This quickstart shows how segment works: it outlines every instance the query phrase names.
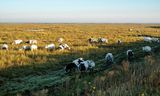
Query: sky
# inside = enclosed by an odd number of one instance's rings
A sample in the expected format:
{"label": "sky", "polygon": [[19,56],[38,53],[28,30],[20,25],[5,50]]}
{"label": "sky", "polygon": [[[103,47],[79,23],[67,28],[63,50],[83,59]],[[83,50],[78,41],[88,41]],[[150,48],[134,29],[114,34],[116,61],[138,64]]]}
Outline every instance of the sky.
{"label": "sky", "polygon": [[160,23],[160,0],[0,0],[0,22],[5,23],[3,22],[20,23]]}

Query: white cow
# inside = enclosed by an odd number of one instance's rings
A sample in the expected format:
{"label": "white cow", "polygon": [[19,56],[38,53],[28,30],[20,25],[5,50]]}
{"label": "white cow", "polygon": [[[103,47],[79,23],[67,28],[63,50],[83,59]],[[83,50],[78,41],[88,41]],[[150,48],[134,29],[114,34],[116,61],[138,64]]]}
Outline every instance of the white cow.
{"label": "white cow", "polygon": [[131,27],[129,30],[130,32],[134,30],[132,29]]}
{"label": "white cow", "polygon": [[152,51],[152,48],[149,46],[144,46],[146,47],[142,47],[142,49],[145,53],[146,51],[147,53]]}
{"label": "white cow", "polygon": [[20,44],[24,41],[22,40],[14,40],[13,44],[17,44],[15,45]]}
{"label": "white cow", "polygon": [[113,64],[114,60],[113,55],[112,53],[107,53],[105,57],[105,62],[106,60],[107,65]]}
{"label": "white cow", "polygon": [[37,40],[29,40],[29,44],[37,44]]}
{"label": "white cow", "polygon": [[36,45],[31,45],[30,47],[31,51],[39,49],[38,48],[38,46]]}
{"label": "white cow", "polygon": [[89,70],[92,70],[95,66],[95,62],[92,60],[88,60],[85,62],[88,62],[89,68]]}
{"label": "white cow", "polygon": [[54,50],[55,48],[55,44],[48,44],[50,45],[46,45],[45,48],[50,51]]}
{"label": "white cow", "polygon": [[1,49],[8,50],[8,45],[7,44],[3,44],[2,47],[3,48]]}
{"label": "white cow", "polygon": [[150,37],[144,37],[144,41],[146,42],[150,42],[151,43],[152,42],[152,38]]}

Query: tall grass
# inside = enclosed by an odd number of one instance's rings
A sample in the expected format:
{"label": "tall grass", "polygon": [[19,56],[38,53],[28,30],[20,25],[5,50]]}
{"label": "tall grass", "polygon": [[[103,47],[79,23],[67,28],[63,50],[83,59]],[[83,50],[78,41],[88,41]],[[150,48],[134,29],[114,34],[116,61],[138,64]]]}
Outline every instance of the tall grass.
{"label": "tall grass", "polygon": [[57,96],[159,96],[160,94],[160,88],[159,84],[160,84],[159,78],[160,68],[159,63],[160,61],[159,56],[146,56],[142,61],[129,64],[129,62],[122,62],[122,65],[124,66],[118,66],[110,68],[112,69],[107,70],[102,73],[97,73],[96,75],[90,74],[85,74],[85,77],[79,77],[83,74],[77,74],[73,80],[69,81],[67,81],[61,85],[57,86],[50,87],[48,90],[48,93],[45,94],[48,94],[50,96],[54,95]]}
{"label": "tall grass", "polygon": [[[104,58],[104,57],[107,52],[111,52],[115,55],[127,50],[131,48],[141,50],[141,47],[146,45],[155,46],[155,44],[150,43],[150,44],[142,42],[143,38],[139,36],[143,36],[146,35],[156,37],[160,37],[160,33],[158,28],[153,28],[149,25],[139,24],[0,24],[0,45],[6,43],[10,46],[8,51],[4,50],[0,50],[0,77],[2,77],[2,87],[6,79],[10,81],[15,78],[20,78],[39,75],[44,75],[63,68],[67,63],[77,58],[82,57],[86,59],[91,59],[97,61]],[[72,96],[83,94],[92,94],[98,96],[109,95],[113,96],[124,93],[124,96],[127,94],[133,94],[133,95],[142,93],[143,94],[147,94],[152,93],[148,86],[149,83],[139,85],[141,84],[136,80],[140,80],[141,75],[145,75],[147,70],[144,68],[149,68],[149,63],[155,65],[156,60],[148,59],[150,57],[146,57],[147,59],[142,62],[132,65],[125,61],[123,62],[122,66],[116,66],[111,70],[107,70],[106,72],[97,74],[92,76],[88,75],[82,79],[78,79],[79,75],[74,78],[76,79],[71,81],[67,81],[59,87],[59,86],[55,88],[59,90],[54,93],[61,95],[74,95]],[[19,45],[12,45],[12,41],[16,39],[21,39],[25,41],[32,39],[38,40],[38,44],[39,49],[36,51],[30,52],[32,51],[19,51],[18,49],[27,44],[24,43]],[[67,50],[61,51],[57,50],[51,51],[44,50],[44,46],[48,44],[53,43],[58,46],[57,38],[61,37],[65,39],[65,43],[69,44],[71,50]],[[99,44],[91,45],[86,41],[92,36],[96,38],[103,37],[109,39],[109,44]],[[124,42],[123,45],[117,45],[116,43],[120,38]],[[152,76],[153,69],[147,69],[152,73],[147,73]],[[69,82],[73,82],[73,87],[68,86],[72,83]],[[44,91],[44,92],[53,94],[50,90],[48,92]],[[131,27],[134,31],[128,31]],[[31,31],[35,29],[41,31]],[[145,93],[147,89],[150,93]],[[137,74],[135,78],[137,79],[135,80],[134,79],[135,74]],[[159,68],[158,64],[155,69]],[[102,63],[96,65],[98,66],[102,64]],[[153,27],[158,25],[152,25]],[[143,72],[140,74],[141,70]],[[132,82],[131,77],[133,80]],[[118,59],[121,60],[121,58]],[[76,91],[73,90],[76,89]]]}

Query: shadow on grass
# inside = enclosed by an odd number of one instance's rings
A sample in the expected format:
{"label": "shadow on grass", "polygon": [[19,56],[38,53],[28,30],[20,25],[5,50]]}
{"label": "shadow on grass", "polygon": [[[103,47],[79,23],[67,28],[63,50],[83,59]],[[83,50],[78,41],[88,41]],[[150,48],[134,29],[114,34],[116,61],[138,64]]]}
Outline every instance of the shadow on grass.
{"label": "shadow on grass", "polygon": [[[47,55],[28,55],[28,57],[32,58],[36,58],[37,56],[49,58],[54,58],[59,61],[58,62],[50,61],[48,61],[42,64],[37,64],[33,62],[30,64],[22,66],[13,66],[5,69],[1,69],[0,72],[0,78],[1,76],[0,83],[0,90],[1,95],[8,95],[14,94],[18,92],[23,92],[26,90],[33,90],[38,88],[42,88],[46,86],[52,86],[58,82],[62,82],[67,78],[69,77],[65,76],[63,75],[65,75],[63,70],[62,70],[67,63],[77,58],[82,57],[85,59],[91,59],[95,61],[97,65],[102,65],[105,63],[103,62],[97,62],[100,60],[105,58],[106,53],[111,52],[112,52],[115,57],[116,64],[121,64],[121,60],[122,61],[127,58],[126,55],[126,51],[129,49],[133,49],[133,52],[134,50],[136,55],[135,57],[137,61],[139,57],[144,56],[144,55],[142,52],[142,47],[148,45],[153,47],[158,45],[157,44],[151,43],[146,43],[142,41],[136,41],[138,42],[127,43],[125,42],[121,45],[114,44],[108,45],[109,44],[97,45],[93,45],[99,47],[97,48],[91,48],[87,50],[83,51],[70,50],[72,51],[70,52],[66,52],[63,54],[51,55],[53,54]],[[156,52],[160,49],[158,49],[152,50]]]}
{"label": "shadow on grass", "polygon": [[[13,66],[5,69],[1,69],[0,72],[0,76],[2,77],[12,79],[10,78],[25,77],[29,75],[40,75],[47,74],[53,71],[60,70],[58,69],[63,69],[64,66],[68,63],[72,61],[77,58],[82,57],[85,59],[91,59],[95,61],[95,62],[99,60],[104,58],[106,54],[106,53],[111,52],[113,53],[113,55],[119,54],[123,52],[125,52],[129,49],[137,50],[141,50],[143,46],[149,45],[153,47],[154,46],[158,43],[148,43],[141,41],[137,41],[139,42],[135,42],[129,43],[123,42],[123,44],[121,45],[114,44],[108,45],[109,44],[98,45],[94,45],[98,47],[99,48],[91,48],[87,50],[83,51],[79,51],[77,52],[73,50],[74,51],[63,53],[65,54],[61,54],[51,55],[53,54],[47,55],[28,55],[29,58],[35,59],[37,57],[53,58],[57,60],[58,60],[58,62],[50,61],[44,62],[46,63],[39,64],[32,62],[30,63],[32,64],[27,64],[20,66]],[[124,55],[126,55],[125,53]]]}
{"label": "shadow on grass", "polygon": [[156,38],[160,38],[159,36],[155,36],[142,34],[143,35],[129,35],[127,36],[134,37],[147,37]]}
{"label": "shadow on grass", "polygon": [[160,26],[149,26],[146,28],[151,28],[160,29]]}

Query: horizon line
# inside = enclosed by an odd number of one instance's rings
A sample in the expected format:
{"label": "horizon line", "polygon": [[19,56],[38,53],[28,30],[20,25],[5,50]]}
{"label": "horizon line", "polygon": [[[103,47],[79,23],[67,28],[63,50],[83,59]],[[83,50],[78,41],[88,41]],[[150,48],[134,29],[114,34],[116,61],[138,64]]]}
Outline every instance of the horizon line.
{"label": "horizon line", "polygon": [[160,24],[160,22],[156,23],[158,22],[0,22],[0,24]]}

